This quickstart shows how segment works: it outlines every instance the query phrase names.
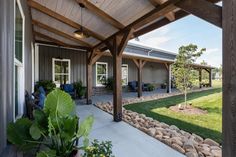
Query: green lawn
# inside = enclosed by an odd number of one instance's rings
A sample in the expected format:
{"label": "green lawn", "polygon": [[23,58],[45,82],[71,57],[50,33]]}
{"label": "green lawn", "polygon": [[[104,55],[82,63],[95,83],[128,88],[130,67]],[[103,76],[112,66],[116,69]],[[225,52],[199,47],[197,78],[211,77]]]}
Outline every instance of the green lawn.
{"label": "green lawn", "polygon": [[175,96],[147,102],[132,104],[125,106],[125,108],[139,113],[142,113],[159,121],[164,122],[170,125],[176,125],[181,129],[189,132],[197,134],[205,138],[210,138],[216,141],[221,143],[222,113],[222,89],[219,85],[218,88],[211,89],[206,91],[197,92],[188,94],[188,100],[192,102],[193,106],[203,109],[208,111],[208,113],[204,115],[188,115],[181,113],[177,113],[170,110],[168,108],[173,105],[179,104],[183,102],[183,96]]}

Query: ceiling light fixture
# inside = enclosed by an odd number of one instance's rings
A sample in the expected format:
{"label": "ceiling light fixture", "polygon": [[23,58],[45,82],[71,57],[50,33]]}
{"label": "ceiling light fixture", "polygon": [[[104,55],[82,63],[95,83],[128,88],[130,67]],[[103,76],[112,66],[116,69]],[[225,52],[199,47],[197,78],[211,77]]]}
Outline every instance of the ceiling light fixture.
{"label": "ceiling light fixture", "polygon": [[84,31],[83,24],[83,13],[82,15],[83,10],[82,9],[83,9],[85,8],[84,4],[80,3],[79,3],[81,10],[81,26],[79,30],[77,30],[74,32],[74,36],[81,39],[88,38],[90,37],[89,34],[88,34]]}

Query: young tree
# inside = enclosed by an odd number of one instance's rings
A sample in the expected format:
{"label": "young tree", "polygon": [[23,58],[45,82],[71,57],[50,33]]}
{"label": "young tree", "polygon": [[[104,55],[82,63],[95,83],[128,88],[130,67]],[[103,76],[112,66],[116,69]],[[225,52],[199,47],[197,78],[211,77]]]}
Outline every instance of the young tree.
{"label": "young tree", "polygon": [[194,78],[194,71],[192,67],[192,65],[196,60],[196,59],[202,55],[202,53],[207,49],[204,49],[204,48],[200,50],[199,51],[197,46],[192,44],[190,44],[186,46],[181,46],[179,49],[179,54],[177,55],[175,63],[173,65],[173,75],[175,79],[177,89],[179,89],[184,95],[185,107],[187,104],[187,94],[189,89],[191,89],[193,80]]}

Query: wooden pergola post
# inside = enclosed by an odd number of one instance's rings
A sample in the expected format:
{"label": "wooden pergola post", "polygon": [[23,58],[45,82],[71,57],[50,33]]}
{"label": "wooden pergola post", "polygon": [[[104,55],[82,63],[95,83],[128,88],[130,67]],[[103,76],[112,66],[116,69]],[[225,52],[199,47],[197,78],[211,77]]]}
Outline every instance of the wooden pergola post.
{"label": "wooden pergola post", "polygon": [[92,104],[92,98],[91,100],[92,94],[92,64],[90,58],[90,57],[92,54],[92,52],[88,53],[87,54],[87,61],[86,59],[87,63],[86,70],[86,74],[87,78],[86,76],[87,89],[87,93],[86,97],[87,101],[87,104]]}
{"label": "wooden pergola post", "polygon": [[171,64],[168,64],[168,82],[167,89],[167,93],[171,93],[171,82],[172,78],[171,80],[172,77]]}
{"label": "wooden pergola post", "polygon": [[223,25],[223,138],[222,142],[223,146],[222,149],[222,153],[224,157],[235,157],[236,155],[236,63],[236,8],[236,0],[223,0],[223,21],[222,19]]}
{"label": "wooden pergola post", "polygon": [[87,77],[86,79],[87,83],[86,81],[87,85],[87,104],[92,104],[92,99],[91,99],[93,91],[92,82],[93,78],[92,80],[92,69],[93,65],[103,54],[103,52],[98,51],[94,49],[93,50],[87,53],[87,58],[86,62],[87,61],[86,71]]}
{"label": "wooden pergola post", "polygon": [[212,69],[209,69],[209,86],[212,87]]}
{"label": "wooden pergola post", "polygon": [[133,59],[133,61],[135,64],[137,68],[137,72],[138,76],[137,74],[138,78],[138,88],[137,93],[138,91],[138,96],[139,98],[142,97],[142,74],[143,68],[146,63],[147,62],[140,59],[136,60],[138,59]]}
{"label": "wooden pergola post", "polygon": [[129,40],[133,34],[133,29],[127,29],[122,33],[117,35],[109,41],[106,42],[106,45],[110,51],[112,55],[113,59],[113,76],[114,80],[113,89],[114,87],[113,94],[113,118],[115,122],[118,122],[122,120],[122,78],[121,68],[122,66],[122,55],[125,48]]}
{"label": "wooden pergola post", "polygon": [[202,69],[200,67],[199,72],[199,88],[202,88]]}

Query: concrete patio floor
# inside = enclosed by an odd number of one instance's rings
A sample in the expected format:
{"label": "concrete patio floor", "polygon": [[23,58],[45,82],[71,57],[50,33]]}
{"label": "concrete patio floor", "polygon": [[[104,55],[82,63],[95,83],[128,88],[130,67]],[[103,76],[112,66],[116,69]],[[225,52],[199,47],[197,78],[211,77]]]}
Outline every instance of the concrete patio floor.
{"label": "concrete patio floor", "polygon": [[[95,104],[99,102],[105,102],[112,101],[113,99],[113,95],[111,94],[103,94],[105,95],[100,95],[92,96],[92,100],[93,104]],[[156,89],[158,90],[150,91],[145,91],[143,92],[143,96],[150,96],[159,94],[164,93],[166,93],[166,89]],[[137,92],[123,92],[122,94],[122,98],[133,98],[137,97]],[[172,89],[172,92],[176,92],[177,91],[176,89]]]}
{"label": "concrete patio floor", "polygon": [[166,145],[135,128],[124,122],[113,122],[113,116],[99,109],[93,105],[87,105],[77,104],[77,113],[82,121],[86,116],[91,115],[95,116],[95,120],[92,131],[90,135],[90,139],[107,140],[112,141],[113,147],[113,154],[117,157],[185,157],[183,155]]}

